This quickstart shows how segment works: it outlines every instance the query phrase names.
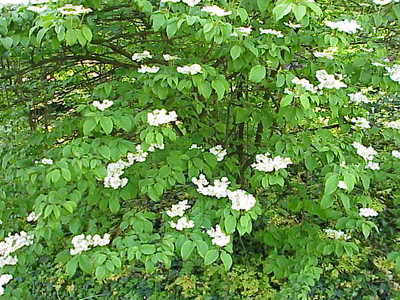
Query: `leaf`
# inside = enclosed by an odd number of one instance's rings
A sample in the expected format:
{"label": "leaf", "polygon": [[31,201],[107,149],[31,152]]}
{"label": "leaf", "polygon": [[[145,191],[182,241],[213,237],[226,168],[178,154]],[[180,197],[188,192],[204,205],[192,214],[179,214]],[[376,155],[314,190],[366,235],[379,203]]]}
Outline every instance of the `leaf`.
{"label": "leaf", "polygon": [[95,275],[98,280],[101,280],[105,279],[106,275],[106,267],[104,266],[99,266],[96,268]]}
{"label": "leaf", "polygon": [[56,183],[61,177],[61,175],[60,170],[56,169],[52,171],[49,174],[50,178],[53,183]]}
{"label": "leaf", "polygon": [[347,210],[351,209],[350,208],[350,198],[346,195],[342,193],[340,194],[340,198],[344,208]]}
{"label": "leaf", "polygon": [[225,86],[223,80],[219,79],[215,80],[213,80],[211,84],[212,88],[216,91],[218,98],[216,99],[221,100],[223,98],[225,91]]}
{"label": "leaf", "polygon": [[109,208],[112,213],[116,213],[118,212],[120,208],[120,204],[118,198],[115,198],[113,197],[109,199]]}
{"label": "leaf", "polygon": [[149,244],[144,244],[140,247],[140,251],[144,254],[149,255],[154,254],[156,249],[155,250],[155,245]]}
{"label": "leaf", "polygon": [[93,35],[91,30],[87,25],[83,25],[81,30],[83,35],[88,42],[90,42],[92,39]]}
{"label": "leaf", "polygon": [[111,118],[107,117],[101,117],[100,120],[100,124],[102,128],[106,134],[110,134],[112,132],[113,126],[113,122]]}
{"label": "leaf", "polygon": [[364,223],[363,223],[361,227],[362,227],[362,232],[365,238],[366,240],[370,234],[371,230],[371,228],[368,224]]}
{"label": "leaf", "polygon": [[66,265],[66,270],[67,274],[71,277],[75,274],[77,267],[78,262],[77,257],[73,257],[71,260],[70,259]]}
{"label": "leaf", "polygon": [[165,24],[166,19],[164,15],[165,14],[157,14],[152,16],[153,25],[153,29],[155,32],[160,30],[159,29]]}
{"label": "leaf", "polygon": [[99,148],[99,152],[104,158],[109,159],[110,159],[111,152],[109,147],[105,145],[104,145]]}
{"label": "leaf", "polygon": [[207,253],[208,247],[207,243],[202,240],[195,240],[196,244],[197,250],[199,254],[202,258],[204,258],[206,253]]}
{"label": "leaf", "polygon": [[283,107],[290,105],[293,100],[294,96],[291,94],[287,94],[289,95],[286,95],[281,99],[280,106]]}
{"label": "leaf", "polygon": [[68,182],[71,181],[71,171],[70,173],[69,169],[63,168],[61,170],[61,174],[64,179]]}
{"label": "leaf", "polygon": [[178,30],[177,23],[173,22],[173,23],[168,24],[166,29],[167,35],[169,39],[173,37],[177,31]]}
{"label": "leaf", "polygon": [[297,21],[300,22],[306,14],[306,10],[307,10],[305,6],[299,5],[294,5],[293,3],[292,7],[292,11],[294,14]]}
{"label": "leaf", "polygon": [[232,259],[231,255],[224,251],[221,251],[221,255],[220,256],[223,263],[226,271],[227,271],[231,268],[232,264]]}
{"label": "leaf", "polygon": [[231,234],[235,231],[236,227],[236,218],[232,215],[230,214],[226,216],[224,222],[225,230],[227,234]]}
{"label": "leaf", "polygon": [[274,7],[273,11],[272,11],[275,16],[276,21],[277,21],[281,19],[285,16],[291,12],[292,8],[292,4],[284,3],[285,4],[280,4],[275,7]]}
{"label": "leaf", "polygon": [[95,128],[97,124],[95,118],[90,118],[86,119],[83,125],[83,131],[84,135],[88,136],[94,129]]}
{"label": "leaf", "polygon": [[187,260],[189,258],[195,247],[195,244],[190,240],[188,240],[184,242],[181,249],[181,255],[183,260]]}
{"label": "leaf", "polygon": [[235,121],[237,124],[242,123],[247,121],[251,113],[249,110],[241,107],[236,107],[235,110]]}
{"label": "leaf", "polygon": [[216,261],[218,258],[219,254],[218,250],[212,249],[206,252],[204,259],[204,263],[205,265],[209,265]]}
{"label": "leaf", "polygon": [[302,105],[305,110],[311,109],[310,108],[310,103],[308,99],[308,96],[306,95],[301,95],[300,98],[301,105]]}
{"label": "leaf", "polygon": [[269,1],[265,0],[257,0],[257,5],[259,9],[262,13],[266,11],[269,3]]}
{"label": "leaf", "polygon": [[325,195],[329,195],[336,191],[338,182],[338,176],[335,174],[331,174],[327,179],[325,183],[325,189],[324,193]]}
{"label": "leaf", "polygon": [[321,205],[321,208],[325,209],[331,207],[333,203],[333,199],[334,200],[332,196],[328,195],[325,194],[322,198],[320,205]]}
{"label": "leaf", "polygon": [[77,36],[74,29],[67,29],[65,36],[66,43],[69,47],[70,46],[74,45],[77,41]]}
{"label": "leaf", "polygon": [[88,256],[86,255],[80,255],[79,258],[79,265],[80,269],[86,273],[90,274],[92,271],[93,265]]}
{"label": "leaf", "polygon": [[236,45],[232,47],[230,51],[230,54],[233,60],[237,59],[239,56],[240,58],[240,56],[242,52],[242,48],[240,46]]}
{"label": "leaf", "polygon": [[4,37],[6,38],[1,38],[0,40],[2,44],[6,49],[10,49],[13,43],[13,39],[9,37]]}
{"label": "leaf", "polygon": [[249,80],[256,83],[260,82],[265,78],[266,74],[266,69],[265,67],[260,65],[255,65],[257,66],[252,67],[251,71],[250,69]]}

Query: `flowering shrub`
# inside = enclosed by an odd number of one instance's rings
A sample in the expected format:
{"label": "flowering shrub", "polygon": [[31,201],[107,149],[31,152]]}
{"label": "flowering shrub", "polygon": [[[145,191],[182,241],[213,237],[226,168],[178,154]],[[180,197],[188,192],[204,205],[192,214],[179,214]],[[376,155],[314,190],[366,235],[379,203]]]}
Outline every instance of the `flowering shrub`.
{"label": "flowering shrub", "polygon": [[[86,274],[102,281],[137,270],[143,274],[152,274],[165,269],[178,268],[187,273],[195,266],[207,270],[220,264],[227,271],[231,270],[244,252],[262,261],[263,274],[280,287],[275,293],[282,299],[306,299],[326,274],[326,261],[341,261],[365,253],[379,233],[399,215],[392,205],[399,196],[400,116],[397,112],[400,76],[398,41],[391,33],[400,25],[400,3],[393,1],[346,2],[299,0],[258,1],[158,0],[106,1],[93,0],[64,5],[56,1],[0,1],[0,50],[5,61],[0,73],[0,82],[4,91],[0,97],[0,191],[3,246],[0,273],[0,291],[6,294],[9,286],[18,287],[12,278],[24,276],[23,267],[37,264],[38,257],[47,256],[69,277]],[[385,246],[384,259],[392,264],[391,271],[396,277],[400,268],[399,234],[390,233],[390,244]],[[10,253],[14,252],[23,258],[20,265]]]}

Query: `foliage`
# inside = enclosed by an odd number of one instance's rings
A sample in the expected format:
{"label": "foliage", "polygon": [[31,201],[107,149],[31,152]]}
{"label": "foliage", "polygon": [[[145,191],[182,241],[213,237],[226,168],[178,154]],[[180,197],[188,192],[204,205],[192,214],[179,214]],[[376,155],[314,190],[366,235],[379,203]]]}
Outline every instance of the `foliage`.
{"label": "foliage", "polygon": [[[69,298],[102,294],[103,286],[115,284],[120,291],[143,285],[148,294],[119,294],[132,297],[178,295],[184,298],[215,299],[237,294],[238,298],[271,299],[341,299],[351,297],[396,297],[400,267],[399,176],[400,160],[393,151],[400,151],[398,100],[400,77],[397,28],[400,22],[400,3],[377,4],[372,0],[361,6],[357,1],[262,0],[179,2],[152,0],[74,1],[75,8],[67,8],[65,1],[34,5],[3,6],[0,10],[0,48],[2,67],[0,71],[0,199],[1,237],[24,230],[34,235],[34,245],[15,251],[19,263],[2,267],[1,274],[10,273],[15,279],[5,286],[4,299],[38,297],[46,288],[25,278],[27,274],[57,284],[84,286],[86,280],[94,284],[90,295],[71,292]],[[77,235],[89,239],[97,234],[98,241],[87,248],[80,241],[78,254],[70,253]],[[48,274],[36,264],[44,259],[54,273]],[[346,24],[325,21],[357,20],[358,27]],[[192,178],[201,179],[201,173],[211,183],[207,186]],[[37,221],[26,222],[31,211],[38,217]],[[218,5],[224,12],[214,8],[204,9],[207,5]],[[359,211],[365,207],[371,216]],[[357,290],[361,286],[368,286],[369,290]]]}

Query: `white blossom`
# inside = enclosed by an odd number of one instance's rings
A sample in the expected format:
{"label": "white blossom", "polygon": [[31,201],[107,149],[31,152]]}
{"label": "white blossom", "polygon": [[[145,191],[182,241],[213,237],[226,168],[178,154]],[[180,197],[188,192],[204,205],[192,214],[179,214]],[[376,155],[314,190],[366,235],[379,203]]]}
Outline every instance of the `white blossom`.
{"label": "white blossom", "polygon": [[370,145],[370,147],[366,147],[363,145],[357,142],[352,143],[353,147],[357,149],[357,154],[362,157],[363,157],[365,161],[372,161],[377,153]]}
{"label": "white blossom", "polygon": [[53,164],[53,160],[51,159],[45,158],[44,157],[41,161],[42,164],[47,165],[52,165]]}
{"label": "white blossom", "polygon": [[366,96],[362,93],[361,92],[357,92],[357,93],[348,94],[349,98],[350,98],[350,102],[353,102],[358,104],[361,103],[371,103],[371,100]]}
{"label": "white blossom", "polygon": [[200,10],[208,13],[211,15],[221,17],[229,15],[233,12],[229,11],[226,11],[219,7],[215,5],[211,5],[213,6],[205,6]]}
{"label": "white blossom", "polygon": [[157,126],[177,121],[177,115],[175,111],[168,112],[164,109],[157,109],[152,112],[147,114],[147,121],[149,125],[153,126]]}
{"label": "white blossom", "polygon": [[400,65],[396,64],[392,67],[386,67],[386,69],[389,73],[389,75],[392,80],[397,82],[400,83]]}
{"label": "white blossom", "polygon": [[112,106],[113,105],[113,101],[108,100],[106,99],[101,102],[97,101],[93,101],[92,105],[101,111],[103,111],[108,108]]}
{"label": "white blossom", "polygon": [[239,27],[235,29],[236,32],[231,33],[231,36],[239,36],[239,34],[243,35],[244,36],[249,36],[251,34],[252,30],[252,28],[250,27]]}
{"label": "white blossom", "polygon": [[384,5],[388,4],[392,2],[392,0],[373,0],[374,4],[380,5]]}
{"label": "white blossom", "polygon": [[226,246],[230,241],[230,236],[225,234],[221,231],[220,225],[216,225],[215,229],[213,228],[207,230],[207,234],[212,238],[212,244],[217,246],[222,247]]}
{"label": "white blossom", "polygon": [[318,58],[326,58],[331,60],[334,59],[333,53],[337,52],[337,47],[331,47],[326,49],[323,52],[315,51],[313,53],[314,56]]}
{"label": "white blossom", "polygon": [[222,161],[226,155],[227,153],[226,149],[222,149],[224,148],[220,145],[217,145],[209,150],[209,152],[215,155],[217,160],[218,161]]}
{"label": "white blossom", "polygon": [[195,178],[192,178],[192,182],[196,185],[197,185],[197,191],[201,194],[218,198],[222,198],[227,197],[228,191],[228,187],[230,183],[230,182],[227,177],[223,177],[219,179],[214,180],[213,185],[210,185],[203,174],[200,174],[199,179]]}
{"label": "white blossom", "polygon": [[331,229],[325,229],[323,230],[327,236],[328,237],[334,239],[339,239],[346,240],[350,239],[350,236],[345,234],[343,231],[339,231]]}
{"label": "white blossom", "polygon": [[190,205],[186,204],[189,202],[187,200],[183,200],[183,201],[178,202],[178,204],[172,205],[171,209],[166,211],[167,215],[172,218],[177,216],[182,217],[184,214],[186,210],[190,208]]}
{"label": "white blossom", "polygon": [[164,60],[167,61],[175,60],[180,59],[178,56],[168,55],[170,54],[164,54],[163,57]]}
{"label": "white blossom", "polygon": [[293,29],[297,29],[302,27],[300,24],[296,24],[289,21],[290,22],[284,22],[284,25]]}
{"label": "white blossom", "polygon": [[234,210],[243,210],[247,211],[251,209],[256,204],[256,200],[254,196],[243,190],[239,189],[232,192],[233,191],[228,191],[227,196],[228,194],[228,198],[232,201],[232,206],[230,207]]}
{"label": "white blossom", "polygon": [[32,212],[27,216],[26,221],[29,222],[36,222],[38,220],[39,216],[40,215],[36,215],[35,212]]}
{"label": "white blossom", "polygon": [[356,33],[358,29],[359,30],[362,30],[362,27],[354,20],[345,20],[341,21],[334,22],[330,21],[326,21],[324,22],[326,26],[330,27],[332,29],[336,29],[339,31],[345,32],[351,34]]}
{"label": "white blossom", "polygon": [[201,0],[182,0],[182,2],[188,5],[188,6],[193,7],[201,2]]}
{"label": "white blossom", "polygon": [[262,34],[275,35],[275,36],[280,38],[284,37],[284,36],[281,31],[279,31],[272,29],[261,29],[260,27],[260,33]]}
{"label": "white blossom", "polygon": [[11,274],[3,274],[1,275],[0,276],[0,295],[3,295],[4,293],[4,285],[5,285],[14,278],[13,277]]}
{"label": "white blossom", "polygon": [[257,154],[256,157],[256,162],[251,165],[251,167],[255,168],[255,169],[260,171],[267,172],[278,171],[276,170],[287,168],[289,164],[293,164],[290,158],[286,158],[278,156],[274,158],[268,157],[270,156],[269,152],[264,154]]}
{"label": "white blossom", "polygon": [[182,0],[161,0],[161,3],[165,3],[169,2],[174,3],[178,3]]}
{"label": "white blossom", "polygon": [[304,89],[313,93],[316,93],[318,90],[315,86],[310,83],[307,79],[301,79],[297,77],[294,77],[291,82],[297,85],[299,85],[303,87]]}
{"label": "white blossom", "polygon": [[318,70],[316,73],[317,80],[321,83],[318,86],[319,89],[327,88],[328,89],[336,89],[343,88],[347,87],[347,85],[339,80],[335,79],[335,76],[333,75],[328,74],[326,70]]}
{"label": "white blossom", "polygon": [[392,154],[393,157],[400,159],[400,151],[397,150],[393,150],[391,154]]}
{"label": "white blossom", "polygon": [[191,219],[190,221],[185,215],[185,217],[181,217],[176,223],[172,221],[169,222],[169,223],[171,227],[176,229],[176,230],[180,231],[187,228],[192,228],[194,227],[194,223]]}
{"label": "white blossom", "polygon": [[160,68],[156,66],[152,66],[152,67],[145,65],[141,65],[141,66],[138,70],[139,73],[156,73],[158,72]]}
{"label": "white blossom", "polygon": [[157,149],[163,150],[165,146],[163,145],[165,144],[151,144],[148,149],[149,152],[153,152]]}
{"label": "white blossom", "polygon": [[380,170],[379,163],[374,162],[370,161],[369,161],[365,167],[365,169],[378,170]]}
{"label": "white blossom", "polygon": [[202,69],[200,65],[196,64],[191,64],[193,65],[189,65],[181,67],[177,67],[177,72],[183,74],[190,75],[194,75],[200,73]]}
{"label": "white blossom", "polygon": [[339,181],[337,185],[340,189],[342,189],[347,190],[348,188],[347,184],[343,181]]}
{"label": "white blossom", "polygon": [[28,6],[27,9],[28,10],[39,14],[43,12],[48,9],[48,6],[46,5],[42,5],[44,6]]}
{"label": "white blossom", "polygon": [[400,130],[400,118],[399,120],[387,122],[385,125],[390,128]]}
{"label": "white blossom", "polygon": [[353,118],[352,117],[351,122],[355,123],[355,127],[364,128],[362,129],[367,129],[371,128],[369,121],[368,122],[365,118],[359,117],[361,118]]}
{"label": "white blossom", "polygon": [[73,255],[79,254],[82,252],[90,250],[90,247],[103,246],[108,245],[110,242],[110,234],[106,233],[107,234],[104,234],[103,238],[99,235],[94,235],[93,237],[90,235],[85,236],[84,234],[81,234],[73,237],[71,242],[74,247],[75,248],[70,249],[70,254]]}
{"label": "white blossom", "polygon": [[146,50],[141,53],[135,53],[132,55],[132,59],[133,61],[137,61],[139,62],[143,60],[143,59],[147,59],[147,58],[151,59],[153,57],[150,53],[150,52]]}
{"label": "white blossom", "polygon": [[18,262],[17,257],[10,255],[24,246],[28,246],[33,244],[33,235],[27,233],[22,231],[13,235],[9,234],[8,236],[4,238],[4,241],[0,242],[0,269],[7,265],[14,265]]}
{"label": "white blossom", "polygon": [[373,217],[378,216],[378,214],[374,209],[370,208],[360,208],[359,211],[359,216],[366,217]]}
{"label": "white blossom", "polygon": [[67,4],[62,7],[57,9],[57,11],[64,15],[74,15],[85,14],[93,11],[89,8],[85,8],[81,5],[77,5]]}

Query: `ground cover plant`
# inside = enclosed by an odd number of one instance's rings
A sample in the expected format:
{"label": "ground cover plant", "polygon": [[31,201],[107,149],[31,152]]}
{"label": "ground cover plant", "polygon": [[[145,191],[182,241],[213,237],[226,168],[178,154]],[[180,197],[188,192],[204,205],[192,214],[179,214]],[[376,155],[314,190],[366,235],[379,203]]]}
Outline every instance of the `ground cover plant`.
{"label": "ground cover plant", "polygon": [[0,1],[0,221],[0,299],[213,299],[399,299],[400,263],[400,133],[399,93],[400,89],[400,2],[395,0],[340,1],[320,0],[160,0],[14,1]]}

